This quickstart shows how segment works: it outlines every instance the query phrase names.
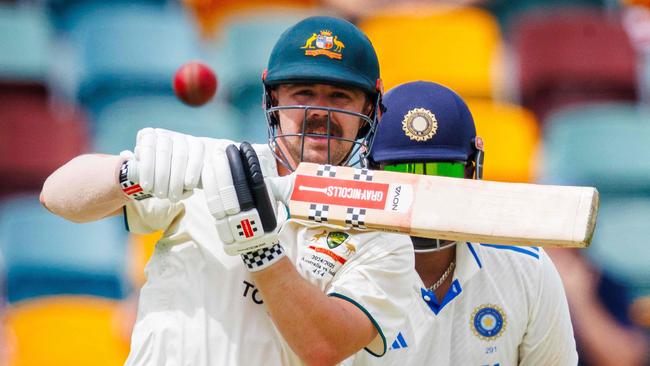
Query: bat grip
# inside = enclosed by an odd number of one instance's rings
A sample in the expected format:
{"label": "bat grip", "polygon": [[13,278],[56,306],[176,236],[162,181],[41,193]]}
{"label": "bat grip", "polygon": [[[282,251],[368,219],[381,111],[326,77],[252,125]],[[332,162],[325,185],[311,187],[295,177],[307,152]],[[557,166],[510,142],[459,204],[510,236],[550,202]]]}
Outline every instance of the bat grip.
{"label": "bat grip", "polygon": [[233,143],[226,148],[226,154],[229,164],[233,182],[233,185],[235,189],[241,210],[246,211],[255,208],[255,204],[254,199],[248,184],[248,181],[245,167],[241,158],[239,149]]}
{"label": "bat grip", "polygon": [[280,201],[287,206],[289,205],[291,194],[293,190],[295,178],[295,173],[284,176],[274,177],[270,177],[266,178],[266,183],[269,187],[275,199]]}

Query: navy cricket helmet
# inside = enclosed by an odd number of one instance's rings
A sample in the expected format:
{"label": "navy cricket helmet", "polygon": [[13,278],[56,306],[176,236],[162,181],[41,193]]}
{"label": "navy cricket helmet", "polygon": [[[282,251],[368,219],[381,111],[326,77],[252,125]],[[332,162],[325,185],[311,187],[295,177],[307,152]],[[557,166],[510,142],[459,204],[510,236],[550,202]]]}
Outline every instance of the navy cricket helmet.
{"label": "navy cricket helmet", "polygon": [[433,82],[417,81],[399,85],[387,92],[383,98],[385,110],[378,127],[369,159],[372,164],[408,162],[472,162],[476,169],[476,178],[481,179],[483,158],[482,141],[477,135],[471,111],[461,97],[449,88]]}
{"label": "navy cricket helmet", "polygon": [[[282,34],[272,50],[263,78],[264,88],[264,106],[269,127],[269,144],[274,152],[277,147],[277,139],[286,135],[278,134],[277,111],[284,109],[304,109],[306,114],[309,109],[319,109],[327,111],[329,120],[331,113],[345,113],[359,117],[363,122],[344,164],[351,165],[364,161],[371,146],[380,111],[383,88],[379,73],[379,62],[373,46],[367,36],[353,24],[343,19],[326,16],[315,16],[304,19],[288,29]],[[336,86],[361,89],[367,96],[373,107],[369,115],[320,106],[274,106],[270,91],[281,84],[303,84],[327,84]],[[275,154],[280,162],[285,162],[283,157]],[[303,130],[302,137],[310,135]],[[335,165],[341,162],[328,162]],[[351,161],[353,157],[360,160]]]}

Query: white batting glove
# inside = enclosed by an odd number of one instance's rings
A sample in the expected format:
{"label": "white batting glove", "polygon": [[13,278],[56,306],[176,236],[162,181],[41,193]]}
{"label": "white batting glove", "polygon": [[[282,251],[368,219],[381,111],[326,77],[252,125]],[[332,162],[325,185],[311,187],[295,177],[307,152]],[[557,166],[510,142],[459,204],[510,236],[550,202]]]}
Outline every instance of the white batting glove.
{"label": "white batting glove", "polygon": [[[265,232],[257,208],[252,208],[242,211],[239,202],[234,186],[238,183],[233,181],[230,167],[226,154],[220,153],[206,158],[201,177],[202,183],[209,210],[215,221],[216,228],[220,238],[224,245],[224,251],[229,255],[241,255],[248,269],[252,271],[257,271],[267,267],[285,255],[278,239],[277,228],[270,232]],[[274,215],[276,211],[275,199],[271,199]]]}
{"label": "white batting glove", "polygon": [[163,129],[146,128],[138,131],[133,160],[127,164],[128,169],[127,178],[132,182],[138,182],[144,192],[149,192],[158,198],[165,199],[176,202],[189,196],[198,185],[202,170],[205,151],[204,144],[199,138]]}

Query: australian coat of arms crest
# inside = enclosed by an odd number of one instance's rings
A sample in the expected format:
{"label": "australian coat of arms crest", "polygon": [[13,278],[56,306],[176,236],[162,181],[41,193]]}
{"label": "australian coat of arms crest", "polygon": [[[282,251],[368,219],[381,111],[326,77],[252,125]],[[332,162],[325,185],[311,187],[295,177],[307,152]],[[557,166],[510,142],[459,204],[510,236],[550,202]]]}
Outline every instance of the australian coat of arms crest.
{"label": "australian coat of arms crest", "polygon": [[338,39],[338,36],[327,30],[323,30],[318,34],[314,33],[309,37],[301,48],[306,50],[304,55],[311,56],[316,56],[323,55],[335,59],[342,59],[342,51],[345,47],[344,43]]}

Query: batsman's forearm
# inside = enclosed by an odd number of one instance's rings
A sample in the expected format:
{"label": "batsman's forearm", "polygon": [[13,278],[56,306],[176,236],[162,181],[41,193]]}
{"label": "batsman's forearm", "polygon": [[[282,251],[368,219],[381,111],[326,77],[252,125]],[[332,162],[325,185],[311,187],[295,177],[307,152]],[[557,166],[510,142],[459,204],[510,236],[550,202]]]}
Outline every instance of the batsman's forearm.
{"label": "batsman's forearm", "polygon": [[261,271],[253,273],[253,279],[261,293],[265,304],[276,326],[295,353],[308,365],[330,365],[338,363],[369,344],[378,333],[368,318],[361,310],[351,303],[341,299],[327,296],[320,289],[303,278],[286,257],[275,264]]}
{"label": "batsman's forearm", "polygon": [[75,222],[87,222],[118,214],[129,199],[121,190],[118,181],[118,174],[119,166],[122,160],[120,156],[92,154],[79,156],[73,159],[52,173],[46,180],[41,191],[40,200],[43,205],[53,213]]}

